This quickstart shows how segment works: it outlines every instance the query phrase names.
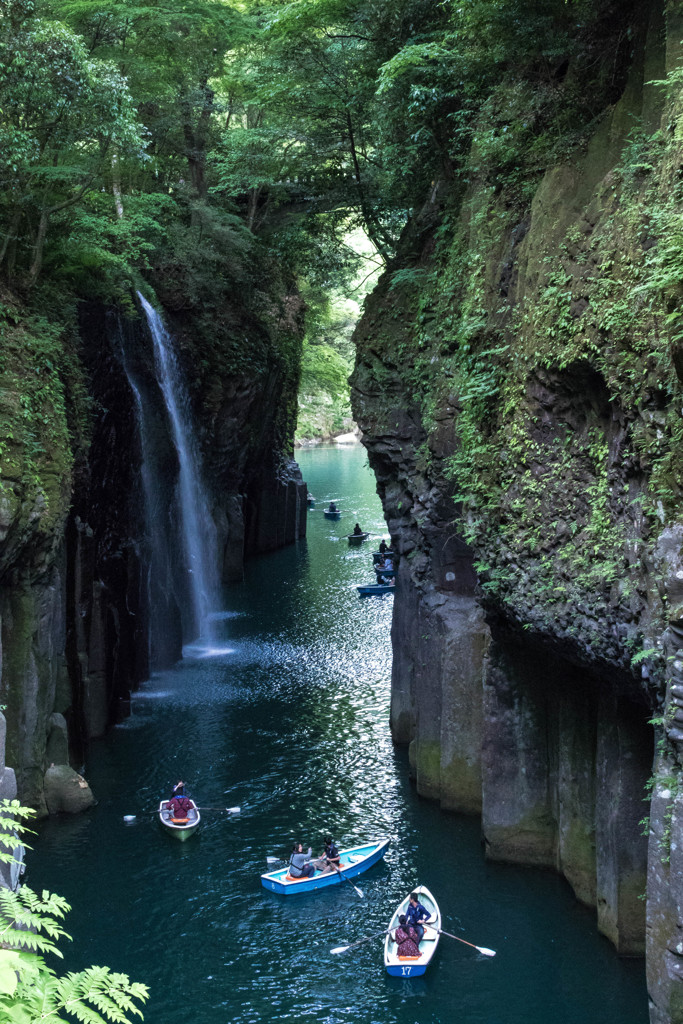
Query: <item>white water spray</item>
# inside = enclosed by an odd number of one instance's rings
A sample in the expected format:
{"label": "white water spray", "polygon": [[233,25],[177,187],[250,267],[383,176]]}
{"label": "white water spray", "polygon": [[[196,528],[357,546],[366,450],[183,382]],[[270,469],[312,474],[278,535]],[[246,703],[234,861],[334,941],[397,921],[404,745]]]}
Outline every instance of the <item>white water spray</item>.
{"label": "white water spray", "polygon": [[178,498],[185,563],[188,574],[193,619],[192,628],[187,631],[188,638],[209,638],[211,616],[217,609],[218,581],[218,568],[216,534],[199,468],[199,455],[191,426],[189,402],[171,339],[159,314],[138,291],[138,297],[147,319],[154,345],[155,363],[158,381],[166,404],[179,463],[178,484]]}

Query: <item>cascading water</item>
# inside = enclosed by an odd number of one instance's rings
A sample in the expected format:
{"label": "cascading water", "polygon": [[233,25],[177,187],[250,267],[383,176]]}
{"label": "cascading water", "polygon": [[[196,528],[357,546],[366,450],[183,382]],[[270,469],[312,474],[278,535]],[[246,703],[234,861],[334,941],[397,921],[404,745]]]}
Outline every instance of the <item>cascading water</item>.
{"label": "cascading water", "polygon": [[168,413],[179,466],[177,490],[181,530],[186,569],[188,573],[192,620],[183,631],[187,639],[210,638],[211,615],[216,612],[218,604],[218,563],[215,525],[210,514],[207,497],[201,481],[199,455],[191,425],[189,401],[170,337],[159,314],[138,291],[138,297],[147,319],[154,346],[155,368]]}

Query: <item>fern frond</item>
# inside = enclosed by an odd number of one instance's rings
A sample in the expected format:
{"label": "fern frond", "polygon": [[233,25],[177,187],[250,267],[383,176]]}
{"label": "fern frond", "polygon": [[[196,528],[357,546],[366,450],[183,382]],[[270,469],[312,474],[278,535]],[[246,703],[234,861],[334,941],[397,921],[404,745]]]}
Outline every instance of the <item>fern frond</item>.
{"label": "fern frond", "polygon": [[81,972],[70,972],[63,978],[56,980],[50,991],[50,1011],[62,1008],[83,1024],[130,1024],[129,1014],[133,1013],[142,1018],[141,1012],[132,999],[146,1000],[148,993],[146,986],[131,982],[126,975],[113,973],[106,967],[93,966]]}
{"label": "fern frond", "polygon": [[40,896],[24,885],[17,893],[0,887],[0,945],[41,952],[51,952],[61,957],[62,955],[55,945],[55,941],[63,937],[70,938],[58,920],[64,917],[69,905],[64,898],[44,891]]}

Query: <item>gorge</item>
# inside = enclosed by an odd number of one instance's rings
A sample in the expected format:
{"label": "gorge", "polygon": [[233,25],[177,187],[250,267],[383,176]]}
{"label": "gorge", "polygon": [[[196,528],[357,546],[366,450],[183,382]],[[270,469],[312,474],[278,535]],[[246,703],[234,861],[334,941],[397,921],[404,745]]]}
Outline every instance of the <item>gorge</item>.
{"label": "gorge", "polygon": [[[13,159],[2,163],[0,266],[0,697],[7,718],[6,787],[43,815],[89,806],[94,797],[80,771],[95,741],[127,717],[136,688],[189,654],[227,643],[222,588],[244,578],[244,559],[290,545],[306,534],[306,486],[292,456],[303,359],[310,394],[332,396],[330,421],[344,418],[338,380],[346,349],[331,327],[330,296],[350,292],[368,267],[345,240],[359,228],[384,272],[368,296],[355,331],[351,400],[399,564],[392,622],[391,733],[421,798],[480,824],[485,862],[550,869],[563,877],[621,958],[645,957],[651,1024],[683,1024],[683,901],[680,780],[683,761],[683,365],[680,303],[683,278],[683,5],[673,0],[475,0],[435,5],[427,0],[301,0],[163,8],[50,3],[40,8],[10,0],[0,7],[0,43],[7,70],[0,79],[0,125]],[[37,115],[32,95],[39,86],[49,116]]]}

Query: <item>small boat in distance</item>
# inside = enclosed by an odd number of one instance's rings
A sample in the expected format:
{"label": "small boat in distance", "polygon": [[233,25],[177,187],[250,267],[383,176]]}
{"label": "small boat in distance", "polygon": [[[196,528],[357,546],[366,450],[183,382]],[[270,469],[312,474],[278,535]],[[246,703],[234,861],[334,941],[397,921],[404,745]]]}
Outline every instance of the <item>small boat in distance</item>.
{"label": "small boat in distance", "polygon": [[341,518],[341,511],[334,506],[330,505],[331,506],[324,510],[324,516],[329,519],[337,520]]}
{"label": "small boat in distance", "polygon": [[314,508],[315,506],[315,497],[309,492],[307,495],[307,504],[308,508]]}
{"label": "small boat in distance", "polygon": [[361,597],[370,596],[382,595],[386,593],[392,592],[396,589],[395,585],[376,583],[374,584],[359,585],[356,589]]}
{"label": "small boat in distance", "polygon": [[369,532],[364,532],[360,533],[355,533],[346,536],[350,545],[359,545],[367,539],[369,535]]}
{"label": "small boat in distance", "polygon": [[340,851],[340,870],[327,873],[316,871],[312,877],[292,878],[289,874],[289,866],[261,875],[262,885],[267,889],[283,895],[294,895],[344,883],[344,878],[351,878],[362,873],[382,859],[391,840],[387,839]]}
{"label": "small boat in distance", "polygon": [[410,894],[399,904],[388,926],[389,932],[385,938],[384,961],[388,974],[400,977],[414,977],[424,974],[434,955],[440,939],[441,915],[437,902],[426,886],[418,886],[412,891],[416,893],[419,901],[431,915],[425,925],[424,935],[419,944],[420,955],[416,957],[398,956],[398,948],[393,936],[399,924],[399,916],[406,913],[410,898]]}
{"label": "small boat in distance", "polygon": [[187,812],[187,818],[175,818],[172,811],[168,806],[169,801],[164,800],[160,802],[158,812],[160,823],[164,829],[182,841],[184,841],[195,832],[200,822],[200,816],[199,809],[193,800],[189,800],[192,806]]}

